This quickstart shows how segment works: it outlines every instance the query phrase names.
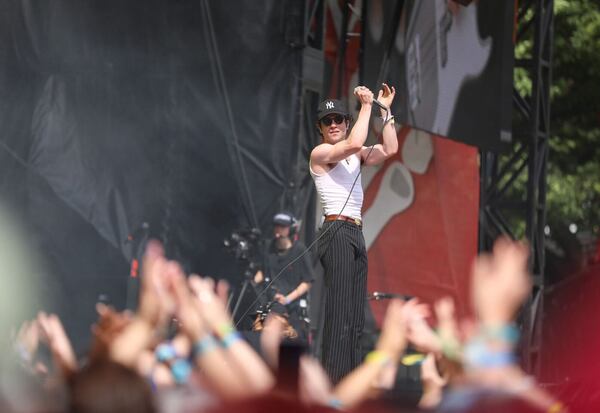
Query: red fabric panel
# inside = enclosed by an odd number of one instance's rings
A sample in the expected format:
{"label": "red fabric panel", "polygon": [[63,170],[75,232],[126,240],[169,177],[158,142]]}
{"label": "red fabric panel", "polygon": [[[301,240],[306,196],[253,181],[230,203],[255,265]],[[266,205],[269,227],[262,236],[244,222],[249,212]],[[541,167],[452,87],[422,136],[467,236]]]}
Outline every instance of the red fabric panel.
{"label": "red fabric panel", "polygon": [[[392,217],[369,249],[369,276],[368,287],[370,292],[376,291],[417,296],[430,303],[446,294],[455,297],[459,314],[468,314],[468,293],[470,265],[477,252],[478,209],[479,199],[479,177],[478,156],[476,148],[445,139],[434,137],[434,154],[426,173],[422,175],[410,172],[414,183],[414,201],[407,209]],[[402,161],[400,152],[387,162],[372,181],[365,193],[364,211],[368,210],[376,195],[386,166],[395,161]],[[382,302],[373,302],[371,306],[379,323],[386,307]],[[403,128],[398,135],[401,149],[409,128]]]}

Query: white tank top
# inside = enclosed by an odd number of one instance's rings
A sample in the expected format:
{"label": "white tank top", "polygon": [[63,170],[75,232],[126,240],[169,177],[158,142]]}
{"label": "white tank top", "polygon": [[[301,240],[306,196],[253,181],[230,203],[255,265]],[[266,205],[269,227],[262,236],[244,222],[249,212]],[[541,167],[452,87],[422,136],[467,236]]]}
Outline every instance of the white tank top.
{"label": "white tank top", "polygon": [[[315,182],[315,184],[325,215],[344,215],[353,218],[361,219],[361,211],[363,200],[363,192],[361,179],[357,177],[360,172],[360,159],[356,154],[351,156],[339,162],[325,174],[315,174],[309,164],[310,172]],[[356,179],[356,182],[352,190],[352,194],[348,197],[353,184]],[[344,208],[347,198],[348,201]]]}

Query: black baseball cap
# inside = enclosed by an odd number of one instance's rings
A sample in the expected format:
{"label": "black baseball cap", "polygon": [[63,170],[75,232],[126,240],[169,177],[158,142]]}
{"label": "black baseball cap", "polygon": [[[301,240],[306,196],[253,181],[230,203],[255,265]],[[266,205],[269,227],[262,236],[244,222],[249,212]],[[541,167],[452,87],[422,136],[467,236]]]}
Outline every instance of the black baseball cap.
{"label": "black baseball cap", "polygon": [[286,212],[281,212],[276,214],[273,218],[273,224],[282,226],[287,227],[292,226],[295,222],[295,218],[290,214]]}
{"label": "black baseball cap", "polygon": [[343,101],[335,99],[326,99],[319,104],[318,109],[317,118],[319,121],[325,117],[330,114],[339,114],[345,116],[349,116],[349,113],[345,103]]}

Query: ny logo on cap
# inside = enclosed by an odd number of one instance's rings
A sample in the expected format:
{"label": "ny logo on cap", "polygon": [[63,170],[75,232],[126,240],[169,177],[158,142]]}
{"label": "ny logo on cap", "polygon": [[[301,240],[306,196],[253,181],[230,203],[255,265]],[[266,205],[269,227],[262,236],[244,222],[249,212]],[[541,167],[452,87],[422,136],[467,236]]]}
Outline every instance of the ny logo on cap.
{"label": "ny logo on cap", "polygon": [[325,107],[326,105],[326,109],[333,109],[334,107],[334,103],[332,101],[328,101],[327,103],[326,101]]}

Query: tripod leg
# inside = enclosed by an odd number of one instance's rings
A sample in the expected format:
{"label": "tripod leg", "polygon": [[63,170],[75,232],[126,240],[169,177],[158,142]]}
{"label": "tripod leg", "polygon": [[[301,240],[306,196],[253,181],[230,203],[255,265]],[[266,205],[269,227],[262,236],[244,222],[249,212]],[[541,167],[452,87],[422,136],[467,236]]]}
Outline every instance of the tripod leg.
{"label": "tripod leg", "polygon": [[235,322],[235,318],[240,305],[250,282],[247,278],[243,284],[242,288],[238,297],[232,313],[232,318]]}

